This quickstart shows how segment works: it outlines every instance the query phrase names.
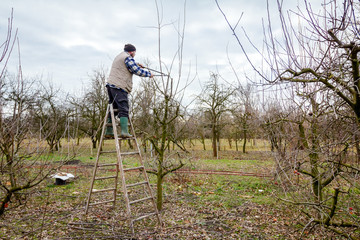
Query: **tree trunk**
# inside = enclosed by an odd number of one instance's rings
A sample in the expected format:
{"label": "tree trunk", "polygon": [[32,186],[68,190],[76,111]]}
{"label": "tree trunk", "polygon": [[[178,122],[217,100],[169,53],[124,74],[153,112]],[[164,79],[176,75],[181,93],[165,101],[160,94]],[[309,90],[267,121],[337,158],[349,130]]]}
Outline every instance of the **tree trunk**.
{"label": "tree trunk", "polygon": [[147,151],[147,140],[143,140],[142,142],[143,150],[144,148],[144,153],[148,152]]}
{"label": "tree trunk", "polygon": [[2,216],[4,214],[6,205],[8,204],[8,201],[9,203],[12,195],[12,192],[10,191],[11,192],[7,192],[6,196],[4,196],[0,205],[0,216]]}
{"label": "tree trunk", "polygon": [[203,150],[205,151],[206,150],[205,139],[203,136],[201,136],[201,140],[200,140],[203,146]]}
{"label": "tree trunk", "polygon": [[213,153],[213,157],[217,157],[217,141],[216,143],[217,139],[216,129],[216,125],[214,122],[212,125],[212,143]]}
{"label": "tree trunk", "polygon": [[238,133],[236,130],[235,135],[235,144],[236,150],[238,153]]}
{"label": "tree trunk", "polygon": [[48,143],[50,149],[49,149],[51,153],[54,152],[55,148],[55,144],[53,140],[49,140]]}
{"label": "tree trunk", "polygon": [[165,151],[165,149],[163,149],[164,151],[161,153],[159,153],[159,158],[157,174],[157,208],[160,212],[162,210],[163,198],[163,177],[164,179],[163,172],[163,168],[162,163],[163,165],[164,156],[163,154]]}
{"label": "tree trunk", "polygon": [[243,153],[247,152],[246,151],[247,136],[247,133],[246,124],[244,124],[244,128],[243,132],[244,136],[243,149]]}
{"label": "tree trunk", "polygon": [[319,159],[320,145],[318,137],[318,131],[317,133],[318,128],[317,117],[317,105],[314,99],[310,98],[311,104],[312,102],[313,113],[311,123],[310,125],[311,129],[311,147],[309,155],[312,179],[312,186],[314,194],[315,202],[321,203],[322,199],[322,185],[321,178],[319,170]]}
{"label": "tree trunk", "polygon": [[232,138],[228,138],[229,148],[232,149]]}
{"label": "tree trunk", "polygon": [[359,120],[357,120],[357,122],[354,132],[354,139],[356,151],[356,156],[357,164],[360,165],[360,147],[359,140],[360,142],[359,133],[359,128],[360,130],[359,125],[360,127],[359,122]]}
{"label": "tree trunk", "polygon": [[17,185],[16,178],[16,173],[14,169],[13,168],[13,157],[10,155],[6,155],[6,161],[8,166],[7,168],[9,172],[9,176],[12,189],[13,187],[14,189]]}
{"label": "tree trunk", "polygon": [[162,175],[158,173],[157,178],[157,208],[160,212],[162,210],[163,196],[163,179]]}
{"label": "tree trunk", "polygon": [[356,153],[357,157],[356,161],[357,159],[357,164],[360,165],[360,151],[359,138],[356,133],[355,139],[356,143],[355,141]]}

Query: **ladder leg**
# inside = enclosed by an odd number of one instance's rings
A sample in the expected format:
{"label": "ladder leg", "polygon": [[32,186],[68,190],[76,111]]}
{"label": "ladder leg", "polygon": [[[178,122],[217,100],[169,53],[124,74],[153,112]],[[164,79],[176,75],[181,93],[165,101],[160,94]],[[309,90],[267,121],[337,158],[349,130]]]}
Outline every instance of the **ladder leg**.
{"label": "ladder leg", "polygon": [[89,213],[88,212],[91,196],[94,184],[96,174],[99,161],[100,151],[103,142],[105,131],[105,130],[107,122],[106,120],[108,116],[110,107],[109,106],[111,105],[108,105],[103,125],[102,130],[101,136],[98,149],[97,154],[96,162],[93,170],[93,174],[91,182],[91,185],[89,191],[88,198],[86,203],[85,214]]}
{"label": "ladder leg", "polygon": [[[118,144],[118,136],[116,124],[114,111],[113,106],[114,105],[110,104],[110,110],[112,122],[114,137],[115,140]],[[115,208],[117,193],[118,178],[119,170],[119,159],[117,159],[116,170],[115,184],[114,199],[113,207]]]}
{"label": "ladder leg", "polygon": [[[155,201],[154,195],[151,188],[148,176],[146,172],[145,167],[142,172],[144,176],[146,182],[147,182],[146,186],[151,198],[152,204],[158,221],[158,225],[161,227],[163,226],[162,222],[159,211],[158,211],[156,202]],[[139,152],[139,157],[140,165],[144,166],[144,164],[142,158],[141,152],[136,136],[134,128],[132,122],[131,118],[129,117],[130,126],[131,126],[132,135],[133,135],[137,151]]]}
{"label": "ladder leg", "polygon": [[[114,132],[115,142],[116,146],[117,156],[117,172],[121,171],[120,172],[122,180],[122,188],[124,195],[126,206],[128,218],[131,219],[131,213],[128,195],[126,187],[125,177],[124,174],[122,160],[120,148],[120,145],[117,130],[115,124],[115,119],[114,115],[111,115],[113,124],[114,127],[115,125]],[[113,107],[111,104],[110,107],[111,112],[113,112]]]}

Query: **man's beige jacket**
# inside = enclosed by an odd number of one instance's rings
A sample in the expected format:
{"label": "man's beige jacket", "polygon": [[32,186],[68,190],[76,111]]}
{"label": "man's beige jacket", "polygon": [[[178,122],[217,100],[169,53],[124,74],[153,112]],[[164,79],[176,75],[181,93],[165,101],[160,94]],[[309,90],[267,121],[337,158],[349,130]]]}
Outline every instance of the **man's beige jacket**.
{"label": "man's beige jacket", "polygon": [[134,75],[127,68],[125,64],[125,59],[131,55],[127,52],[123,52],[116,56],[116,57],[113,62],[108,79],[107,83],[114,85],[119,88],[121,88],[127,92],[129,93],[132,91],[133,83],[132,76]]}

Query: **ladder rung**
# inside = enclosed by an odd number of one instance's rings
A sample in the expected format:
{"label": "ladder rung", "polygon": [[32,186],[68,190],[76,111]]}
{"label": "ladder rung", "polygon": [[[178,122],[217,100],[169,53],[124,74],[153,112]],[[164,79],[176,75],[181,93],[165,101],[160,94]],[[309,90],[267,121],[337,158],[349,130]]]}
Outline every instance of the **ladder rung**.
{"label": "ladder rung", "polygon": [[104,136],[104,140],[113,140],[115,138],[112,136]]}
{"label": "ladder rung", "polygon": [[114,150],[110,150],[112,151],[102,151],[99,153],[116,153],[118,151]]}
{"label": "ladder rung", "polygon": [[137,152],[122,152],[121,155],[132,155],[139,154],[138,150]]}
{"label": "ladder rung", "polygon": [[[106,123],[107,128],[108,127],[112,127],[113,126],[112,123]],[[117,126],[118,126],[117,122],[116,125]]]}
{"label": "ladder rung", "polygon": [[136,200],[129,202],[129,204],[132,204],[144,201],[151,199],[152,199],[151,195],[150,197],[148,197]]}
{"label": "ladder rung", "polygon": [[116,201],[114,199],[112,200],[105,201],[99,202],[97,202],[89,204],[89,206],[97,205],[102,204],[110,203]]}
{"label": "ladder rung", "polygon": [[[132,155],[139,154],[138,150],[137,152],[122,152],[121,155]],[[102,151],[99,153],[115,153],[118,151],[114,150],[109,150],[111,151]]]}
{"label": "ladder rung", "polygon": [[127,187],[132,187],[140,185],[143,185],[149,183],[146,181],[142,181],[144,182],[133,183],[135,184],[129,184],[125,186]]}
{"label": "ladder rung", "polygon": [[151,213],[144,215],[132,220],[133,222],[136,221],[149,217],[157,214],[158,213],[154,212],[152,213]]}
{"label": "ladder rung", "polygon": [[111,163],[107,164],[99,164],[98,167],[104,167],[111,166],[115,166],[118,164],[116,163]]}
{"label": "ladder rung", "polygon": [[100,177],[93,179],[96,180],[103,180],[108,179],[115,178],[118,176],[111,176],[107,177]]}
{"label": "ladder rung", "polygon": [[137,138],[133,137],[122,137],[120,136],[117,138],[121,141],[122,140],[133,140]]}
{"label": "ladder rung", "polygon": [[93,189],[92,193],[105,192],[110,191],[114,191],[117,189],[115,188],[107,188],[109,189],[104,189],[96,190],[98,189]]}
{"label": "ladder rung", "polygon": [[144,166],[138,166],[140,167],[126,168],[122,170],[124,171],[128,171],[137,170],[144,169]]}

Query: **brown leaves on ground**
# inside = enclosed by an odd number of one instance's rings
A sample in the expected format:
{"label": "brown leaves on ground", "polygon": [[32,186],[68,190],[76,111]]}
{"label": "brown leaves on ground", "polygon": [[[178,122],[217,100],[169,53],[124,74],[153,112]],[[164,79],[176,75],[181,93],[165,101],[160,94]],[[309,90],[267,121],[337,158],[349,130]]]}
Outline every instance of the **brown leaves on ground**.
{"label": "brown leaves on ground", "polygon": [[[265,179],[259,178],[238,176],[198,175],[180,174],[168,175],[164,189],[165,196],[164,208],[161,213],[164,228],[158,228],[156,218],[145,219],[135,224],[136,235],[132,235],[126,216],[125,204],[120,192],[115,209],[107,206],[101,206],[91,209],[88,215],[84,215],[85,205],[92,170],[84,168],[78,173],[76,181],[64,186],[54,186],[51,180],[26,193],[21,193],[27,196],[27,201],[11,202],[5,214],[0,220],[0,239],[7,239],[329,239],[334,238],[334,233],[319,227],[310,227],[305,229],[300,223],[306,223],[306,219],[293,207],[273,199],[272,190],[278,186]],[[243,155],[242,158],[255,159],[262,159],[257,162],[244,162],[243,166],[258,172],[256,165],[261,166],[261,171],[269,171],[269,166],[260,164],[268,155]],[[245,160],[230,158],[230,161],[221,161],[227,166]]]}
{"label": "brown leaves on ground", "polygon": [[[0,235],[2,239],[112,239],[298,239],[301,235],[301,229],[295,227],[299,216],[294,216],[290,210],[283,205],[276,206],[255,204],[249,198],[243,198],[244,202],[238,206],[229,208],[216,201],[204,203],[201,199],[202,195],[194,194],[190,191],[174,191],[165,198],[164,208],[162,212],[163,228],[156,228],[156,218],[144,220],[135,225],[136,235],[132,236],[131,231],[127,222],[123,200],[119,199],[116,209],[104,206],[93,210],[85,217],[84,212],[84,201],[86,197],[86,191],[73,191],[68,195],[66,186],[49,188],[46,192],[37,192],[26,204],[14,209],[4,216],[1,222]],[[311,232],[311,237],[322,239],[321,235]]]}

